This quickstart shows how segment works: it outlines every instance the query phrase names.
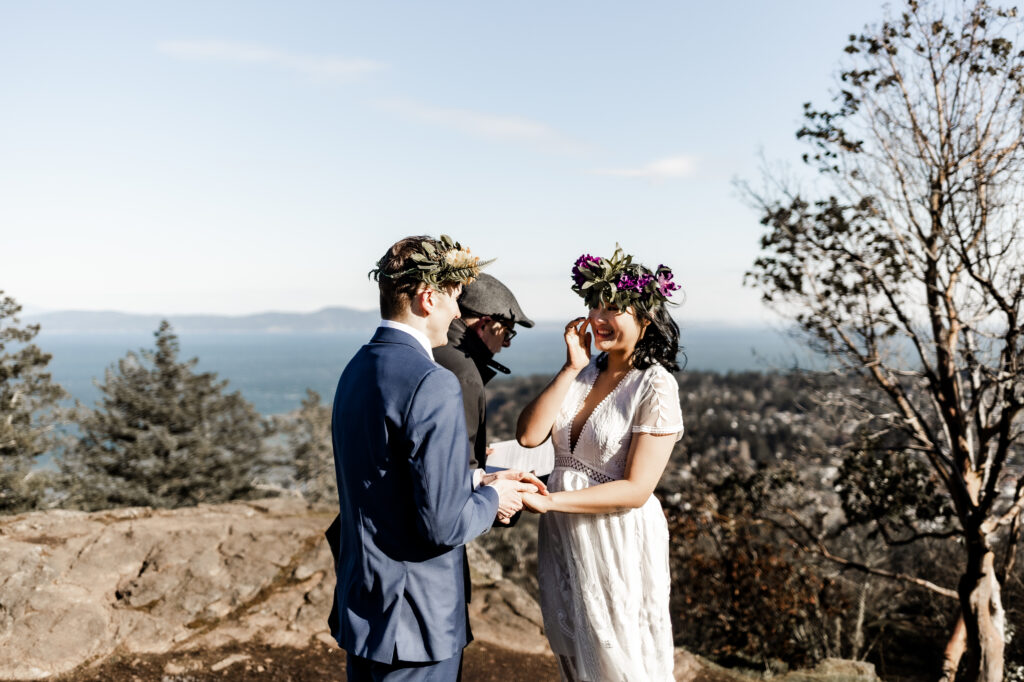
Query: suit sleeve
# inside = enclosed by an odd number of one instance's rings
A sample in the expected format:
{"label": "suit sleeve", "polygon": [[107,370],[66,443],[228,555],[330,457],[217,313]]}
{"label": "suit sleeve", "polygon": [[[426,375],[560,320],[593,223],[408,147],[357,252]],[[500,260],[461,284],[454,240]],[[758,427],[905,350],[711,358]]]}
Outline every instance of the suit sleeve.
{"label": "suit sleeve", "polygon": [[407,422],[408,434],[411,443],[410,460],[413,492],[419,530],[432,544],[452,547],[465,544],[491,527],[497,512],[498,496],[493,488],[481,485],[475,492],[472,487],[472,476],[468,467],[469,455],[461,392],[457,379],[449,371],[440,368],[425,375],[411,401]]}

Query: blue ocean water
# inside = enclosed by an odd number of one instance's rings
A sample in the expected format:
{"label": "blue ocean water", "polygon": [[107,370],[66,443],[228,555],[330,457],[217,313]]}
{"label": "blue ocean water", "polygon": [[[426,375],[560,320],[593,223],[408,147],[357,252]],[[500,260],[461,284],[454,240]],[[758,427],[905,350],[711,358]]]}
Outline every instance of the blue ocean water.
{"label": "blue ocean water", "polygon": [[[198,357],[198,371],[212,371],[229,381],[229,390],[238,390],[263,414],[285,413],[298,407],[308,386],[319,393],[325,402],[331,400],[342,368],[368,337],[368,333],[348,334],[193,334],[180,336],[181,358]],[[811,356],[779,331],[762,327],[701,327],[683,328],[681,340],[689,369],[719,372],[782,369],[813,364]],[[44,331],[36,339],[37,345],[53,356],[49,367],[54,379],[82,404],[91,405],[101,396],[95,382],[103,377],[105,371],[130,350],[153,347],[153,337],[148,334],[48,334]],[[555,373],[565,360],[561,325],[541,323],[535,329],[523,329],[510,347],[495,358],[513,370],[512,376]]]}

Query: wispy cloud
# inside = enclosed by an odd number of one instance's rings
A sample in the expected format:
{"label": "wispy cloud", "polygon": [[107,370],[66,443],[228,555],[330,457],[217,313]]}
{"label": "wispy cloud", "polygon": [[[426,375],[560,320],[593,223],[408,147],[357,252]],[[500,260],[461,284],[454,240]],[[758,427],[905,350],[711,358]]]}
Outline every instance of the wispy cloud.
{"label": "wispy cloud", "polygon": [[599,169],[592,172],[597,174],[613,176],[640,178],[652,180],[662,180],[680,178],[691,176],[696,169],[696,157],[681,155],[656,160],[639,167],[611,169]]}
{"label": "wispy cloud", "polygon": [[531,143],[554,151],[569,152],[579,152],[587,149],[585,145],[543,123],[519,116],[485,113],[466,109],[437,107],[406,99],[390,99],[377,102],[380,107],[404,117],[448,128],[479,137],[506,141]]}
{"label": "wispy cloud", "polygon": [[346,80],[386,68],[383,63],[367,59],[296,54],[264,46],[222,41],[209,40],[205,41],[163,41],[156,46],[160,52],[179,59],[228,62],[242,64],[266,65],[291,70],[312,77],[322,79]]}

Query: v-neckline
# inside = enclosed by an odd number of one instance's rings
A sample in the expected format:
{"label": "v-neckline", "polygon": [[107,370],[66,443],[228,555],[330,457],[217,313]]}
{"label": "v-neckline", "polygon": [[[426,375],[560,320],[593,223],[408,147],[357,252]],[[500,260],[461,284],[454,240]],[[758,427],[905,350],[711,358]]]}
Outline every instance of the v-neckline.
{"label": "v-neckline", "polygon": [[577,446],[593,416],[603,405],[618,389],[624,381],[636,368],[629,368],[612,388],[593,408],[587,416],[579,431],[574,442],[572,436],[573,427],[587,399],[592,391],[601,373],[600,369],[597,370],[588,388],[579,401],[569,423],[568,436],[569,454],[574,455]]}

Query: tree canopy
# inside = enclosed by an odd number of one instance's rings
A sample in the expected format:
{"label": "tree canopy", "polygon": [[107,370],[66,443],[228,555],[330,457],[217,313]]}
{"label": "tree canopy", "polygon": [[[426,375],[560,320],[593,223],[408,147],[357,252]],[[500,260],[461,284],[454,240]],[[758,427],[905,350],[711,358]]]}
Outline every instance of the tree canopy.
{"label": "tree canopy", "polygon": [[103,395],[95,408],[78,407],[75,418],[81,433],[79,439],[60,460],[72,504],[85,508],[144,505],[158,507],[174,507],[227,501],[254,495],[256,479],[267,467],[263,443],[268,427],[252,406],[238,392],[226,393],[227,383],[210,372],[195,373],[196,358],[179,362],[179,341],[165,320],[155,333],[155,349],[130,352],[106,372],[104,381],[98,385]]}
{"label": "tree canopy", "polygon": [[320,394],[308,388],[299,409],[292,413],[274,418],[276,430],[283,436],[283,451],[278,459],[290,472],[291,483],[308,502],[338,507],[338,494],[335,474],[331,433],[331,406],[322,404]]}
{"label": "tree canopy", "polygon": [[55,434],[57,402],[66,395],[62,389],[46,370],[51,357],[32,342],[39,332],[39,325],[21,325],[17,316],[22,308],[14,299],[0,291],[0,513],[10,513],[33,508],[40,502],[45,491],[45,477],[33,469],[38,457],[53,448],[57,441]]}
{"label": "tree canopy", "polygon": [[[819,348],[882,392],[887,406],[870,417],[888,438],[860,453],[885,453],[925,464],[930,482],[950,502],[965,550],[962,579],[957,587],[965,620],[970,679],[1001,680],[1005,621],[998,588],[1018,544],[1024,489],[1020,415],[1024,404],[1024,254],[1021,229],[1024,216],[1024,52],[1015,44],[1022,27],[1015,10],[995,7],[985,2],[907,0],[896,15],[849,38],[832,107],[805,106],[805,124],[796,134],[811,146],[803,158],[818,174],[818,182],[809,193],[770,180],[766,191],[750,193],[763,212],[763,250],[748,277],[767,303],[794,320]],[[921,470],[903,463],[919,479]]]}

